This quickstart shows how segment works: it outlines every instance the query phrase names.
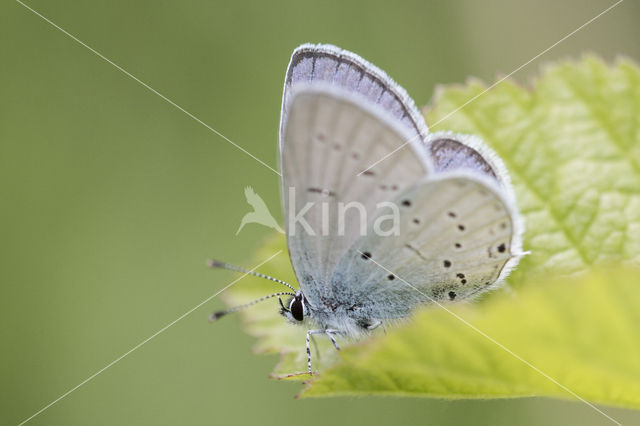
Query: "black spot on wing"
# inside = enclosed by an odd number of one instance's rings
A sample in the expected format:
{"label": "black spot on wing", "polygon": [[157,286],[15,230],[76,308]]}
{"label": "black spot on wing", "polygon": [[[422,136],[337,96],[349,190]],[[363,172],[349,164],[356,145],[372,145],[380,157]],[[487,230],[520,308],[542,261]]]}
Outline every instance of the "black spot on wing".
{"label": "black spot on wing", "polygon": [[313,193],[317,193],[322,195],[331,197],[335,197],[336,193],[330,190],[314,187],[310,187],[309,189],[308,187],[308,192]]}

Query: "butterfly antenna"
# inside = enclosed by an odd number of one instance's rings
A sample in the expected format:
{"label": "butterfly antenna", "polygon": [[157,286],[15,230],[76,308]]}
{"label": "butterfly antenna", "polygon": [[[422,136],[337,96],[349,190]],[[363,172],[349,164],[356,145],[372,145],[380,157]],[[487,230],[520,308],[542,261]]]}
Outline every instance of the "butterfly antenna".
{"label": "butterfly antenna", "polygon": [[251,302],[233,307],[222,311],[215,312],[210,316],[209,321],[213,322],[226,315],[246,308],[263,301],[274,297],[278,297],[282,308],[286,309],[283,304],[280,296],[286,295],[295,296],[295,293],[287,292],[279,292],[266,296],[262,297]]}
{"label": "butterfly antenna", "polygon": [[265,279],[282,284],[286,286],[293,291],[298,292],[295,288],[289,284],[283,281],[276,278],[241,267],[216,260],[212,260],[207,261],[207,265],[212,268],[217,268],[229,270],[243,273]]}

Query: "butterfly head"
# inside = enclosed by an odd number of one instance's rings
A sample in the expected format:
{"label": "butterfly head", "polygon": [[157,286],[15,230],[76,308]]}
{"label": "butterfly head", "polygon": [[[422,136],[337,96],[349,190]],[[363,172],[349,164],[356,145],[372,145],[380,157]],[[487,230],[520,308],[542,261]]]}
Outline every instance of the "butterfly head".
{"label": "butterfly head", "polygon": [[298,291],[293,297],[288,300],[286,304],[283,304],[281,300],[280,301],[281,308],[280,313],[286,318],[293,323],[299,323],[304,321],[305,317],[309,315],[309,311],[308,308],[309,304],[306,298],[302,292]]}

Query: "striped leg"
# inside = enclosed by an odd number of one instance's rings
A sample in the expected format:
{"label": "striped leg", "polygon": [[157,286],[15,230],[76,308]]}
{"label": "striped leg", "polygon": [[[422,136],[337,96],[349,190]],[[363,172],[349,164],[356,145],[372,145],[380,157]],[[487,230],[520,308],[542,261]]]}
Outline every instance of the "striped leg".
{"label": "striped leg", "polygon": [[311,335],[310,338],[310,344],[314,347],[315,351],[315,356],[317,360],[319,360],[321,356],[320,350],[314,335]]}
{"label": "striped leg", "polygon": [[313,375],[312,369],[311,366],[311,361],[310,340],[310,336],[313,334],[323,334],[327,332],[324,330],[308,330],[306,334],[306,349],[308,360],[308,373],[309,375]]}
{"label": "striped leg", "polygon": [[336,350],[340,350],[340,348],[337,342],[333,336],[333,334],[339,334],[339,330],[327,329],[325,331],[326,334],[329,338],[336,349]]}

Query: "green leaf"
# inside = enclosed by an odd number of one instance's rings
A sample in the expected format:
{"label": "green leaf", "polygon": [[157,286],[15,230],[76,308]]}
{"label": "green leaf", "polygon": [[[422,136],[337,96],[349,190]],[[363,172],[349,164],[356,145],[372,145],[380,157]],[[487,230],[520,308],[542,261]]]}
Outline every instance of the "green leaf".
{"label": "green leaf", "polygon": [[[448,130],[479,135],[501,156],[510,172],[517,197],[527,227],[523,247],[531,252],[508,279],[508,286],[477,303],[424,308],[411,322],[353,345],[338,353],[323,339],[318,339],[322,356],[314,358],[314,364],[321,372],[302,395],[384,394],[462,398],[514,397],[532,395],[573,398],[566,390],[526,364],[523,359],[582,397],[600,403],[640,408],[640,331],[640,294],[635,287],[640,283],[640,273],[631,268],[640,265],[640,69],[626,59],[610,66],[591,56],[579,61],[548,66],[531,90],[506,80],[484,93],[488,86],[474,80],[463,86],[441,87],[425,115],[433,131]],[[288,325],[276,312],[276,305],[267,303],[243,312],[248,331],[258,338],[257,350],[284,354],[275,376],[305,370],[304,329]],[[253,263],[266,259],[280,249],[283,253],[259,269],[295,284],[283,236],[277,235],[263,246]],[[229,304],[241,303],[268,293],[266,283],[246,278],[247,282],[233,288],[226,296]],[[606,265],[619,265],[615,272],[599,272]],[[490,339],[495,339],[523,360],[516,358]]]}
{"label": "green leaf", "polygon": [[[614,66],[608,66],[598,58],[588,56],[578,63],[570,62],[548,66],[531,91],[510,81],[502,82],[485,94],[486,86],[476,81],[462,87],[438,88],[433,107],[424,113],[433,131],[450,130],[478,135],[486,141],[504,161],[511,175],[519,206],[526,222],[525,248],[533,253],[524,259],[510,281],[516,285],[532,274],[552,275],[583,271],[594,265],[616,262],[640,263],[640,69],[629,61],[621,61]],[[476,96],[469,104],[455,111]]]}

